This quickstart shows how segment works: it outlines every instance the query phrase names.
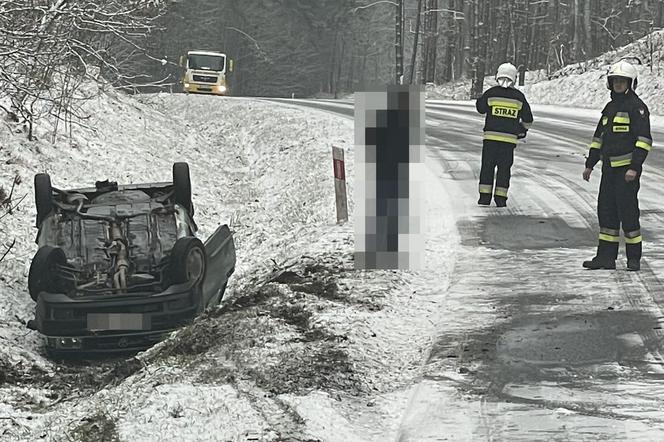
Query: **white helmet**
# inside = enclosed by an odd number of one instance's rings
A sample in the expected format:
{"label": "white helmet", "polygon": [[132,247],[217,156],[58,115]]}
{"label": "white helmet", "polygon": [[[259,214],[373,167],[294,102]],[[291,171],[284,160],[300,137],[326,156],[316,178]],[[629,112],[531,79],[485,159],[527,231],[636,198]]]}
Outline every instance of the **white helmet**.
{"label": "white helmet", "polygon": [[633,90],[635,90],[638,82],[637,77],[637,68],[628,62],[621,60],[611,66],[608,72],[607,77],[607,87],[612,91],[612,78],[620,77],[628,79],[630,84],[629,87]]}
{"label": "white helmet", "polygon": [[502,63],[498,68],[495,78],[501,87],[509,87],[513,85],[516,81],[517,75],[517,68],[513,64],[509,63]]}

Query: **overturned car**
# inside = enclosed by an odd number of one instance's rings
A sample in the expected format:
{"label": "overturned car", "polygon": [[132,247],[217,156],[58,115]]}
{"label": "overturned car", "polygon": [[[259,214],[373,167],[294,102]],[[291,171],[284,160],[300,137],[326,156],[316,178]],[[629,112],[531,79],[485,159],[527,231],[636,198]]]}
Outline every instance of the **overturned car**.
{"label": "overturned car", "polygon": [[97,182],[94,188],[63,190],[52,187],[49,174],[35,175],[35,191],[39,248],[32,260],[28,280],[29,292],[36,305],[36,317],[27,325],[45,336],[47,350],[52,353],[83,352],[96,352],[143,349],[162,339],[175,329],[190,322],[207,307],[220,302],[228,280],[234,271],[236,258],[233,237],[227,225],[222,225],[203,243],[197,236],[188,163],[174,163],[172,182],[125,185],[107,181]]}

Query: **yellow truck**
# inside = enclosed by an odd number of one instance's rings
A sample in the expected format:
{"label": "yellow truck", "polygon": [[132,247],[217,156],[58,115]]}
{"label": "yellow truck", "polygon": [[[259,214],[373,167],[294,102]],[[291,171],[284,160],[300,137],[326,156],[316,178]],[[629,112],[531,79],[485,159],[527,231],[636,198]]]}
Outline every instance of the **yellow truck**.
{"label": "yellow truck", "polygon": [[229,89],[227,81],[227,73],[233,72],[233,60],[230,60],[224,53],[209,51],[188,51],[186,57],[182,56],[180,60],[180,65],[185,69],[182,81],[185,93],[199,93],[221,95],[228,95]]}

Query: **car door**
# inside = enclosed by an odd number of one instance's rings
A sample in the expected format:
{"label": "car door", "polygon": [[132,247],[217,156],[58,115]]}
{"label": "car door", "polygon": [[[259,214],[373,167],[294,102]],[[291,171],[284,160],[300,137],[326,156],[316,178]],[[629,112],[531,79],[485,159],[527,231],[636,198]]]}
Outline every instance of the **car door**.
{"label": "car door", "polygon": [[204,243],[208,262],[206,275],[203,284],[203,300],[206,307],[219,302],[223,295],[228,279],[235,270],[236,258],[235,246],[232,234],[228,226],[224,224],[218,227],[214,233]]}

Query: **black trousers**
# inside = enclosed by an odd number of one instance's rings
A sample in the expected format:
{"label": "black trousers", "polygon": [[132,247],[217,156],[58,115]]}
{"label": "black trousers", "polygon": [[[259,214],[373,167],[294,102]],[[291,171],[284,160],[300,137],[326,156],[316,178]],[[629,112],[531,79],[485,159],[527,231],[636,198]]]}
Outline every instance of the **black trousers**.
{"label": "black trousers", "polygon": [[617,257],[621,227],[624,233],[626,248],[627,259],[641,259],[642,243],[639,218],[640,214],[638,203],[638,192],[640,188],[640,176],[630,182],[625,182],[625,174],[630,166],[610,167],[607,160],[603,165],[598,200],[598,206],[597,210],[600,229],[598,251],[598,256],[614,261]]}
{"label": "black trousers", "polygon": [[[480,196],[493,193],[495,197],[506,199],[511,176],[511,169],[514,159],[514,144],[490,140],[484,140],[483,144],[481,166],[479,183],[480,185]],[[494,176],[495,178],[495,189],[494,186]]]}

